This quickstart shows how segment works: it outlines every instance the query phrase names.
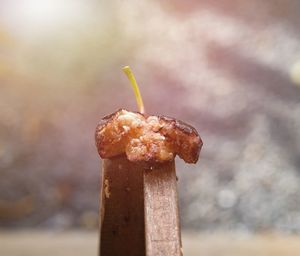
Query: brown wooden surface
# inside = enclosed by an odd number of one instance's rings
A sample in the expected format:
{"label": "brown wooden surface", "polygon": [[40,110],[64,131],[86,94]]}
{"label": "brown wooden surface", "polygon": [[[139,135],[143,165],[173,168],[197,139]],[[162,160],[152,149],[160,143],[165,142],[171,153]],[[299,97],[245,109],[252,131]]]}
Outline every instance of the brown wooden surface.
{"label": "brown wooden surface", "polygon": [[145,255],[144,207],[143,190],[143,168],[139,165],[131,162],[130,163],[124,155],[103,161],[102,180],[102,192],[100,224],[101,228],[100,235],[100,256],[114,256],[123,255],[134,256],[136,255],[141,256]]}
{"label": "brown wooden surface", "polygon": [[165,256],[170,255],[174,256],[181,255],[181,239],[178,207],[177,188],[177,184],[174,161],[154,167],[152,170],[144,170],[144,200],[146,244],[146,256]]}

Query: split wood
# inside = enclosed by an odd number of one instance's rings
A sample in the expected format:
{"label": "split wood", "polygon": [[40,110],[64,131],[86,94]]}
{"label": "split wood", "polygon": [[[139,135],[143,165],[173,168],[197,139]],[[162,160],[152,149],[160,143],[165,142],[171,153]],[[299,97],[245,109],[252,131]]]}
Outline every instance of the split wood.
{"label": "split wood", "polygon": [[102,173],[102,184],[100,208],[100,242],[99,255],[102,256],[145,256],[178,256],[182,255],[180,226],[178,208],[177,185],[174,161],[154,166],[150,169],[146,169],[141,164],[128,161],[125,155],[103,160]]}

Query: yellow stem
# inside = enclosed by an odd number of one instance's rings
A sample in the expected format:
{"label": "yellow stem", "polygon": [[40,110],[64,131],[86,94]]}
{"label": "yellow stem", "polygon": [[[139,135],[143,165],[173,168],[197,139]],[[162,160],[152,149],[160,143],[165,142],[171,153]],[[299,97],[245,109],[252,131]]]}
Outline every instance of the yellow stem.
{"label": "yellow stem", "polygon": [[132,71],[131,70],[129,66],[126,66],[122,68],[123,71],[127,76],[132,86],[134,92],[138,107],[139,111],[139,112],[143,114],[145,111],[143,101],[141,96],[140,91],[135,78]]}

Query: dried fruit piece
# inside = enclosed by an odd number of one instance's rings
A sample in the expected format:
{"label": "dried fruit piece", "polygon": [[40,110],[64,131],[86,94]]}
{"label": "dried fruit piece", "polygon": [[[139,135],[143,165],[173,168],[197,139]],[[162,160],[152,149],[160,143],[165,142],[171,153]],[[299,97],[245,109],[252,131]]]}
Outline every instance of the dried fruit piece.
{"label": "dried fruit piece", "polygon": [[164,162],[173,160],[177,155],[188,163],[196,163],[199,157],[200,150],[203,144],[201,139],[196,130],[192,127],[178,120],[172,118],[157,116],[147,116],[137,112],[132,112],[123,109],[103,118],[96,129],[96,142],[99,154],[103,158],[110,158],[125,153],[130,161]]}

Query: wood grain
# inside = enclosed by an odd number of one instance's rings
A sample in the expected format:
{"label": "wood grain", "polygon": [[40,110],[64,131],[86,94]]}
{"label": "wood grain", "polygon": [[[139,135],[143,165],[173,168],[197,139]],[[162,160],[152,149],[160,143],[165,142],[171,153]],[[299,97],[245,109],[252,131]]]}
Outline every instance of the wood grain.
{"label": "wood grain", "polygon": [[152,167],[153,169],[144,171],[144,200],[145,222],[146,252],[146,256],[165,256],[169,255],[176,256],[182,255],[181,244],[181,236],[179,218],[178,207],[177,184],[174,161]]}
{"label": "wood grain", "polygon": [[144,218],[143,180],[143,169],[140,165],[130,162],[124,155],[110,159],[103,160],[102,175],[102,181],[100,221],[100,246],[99,255],[104,256],[117,256],[121,255],[136,256],[141,256],[145,255],[145,241]]}

